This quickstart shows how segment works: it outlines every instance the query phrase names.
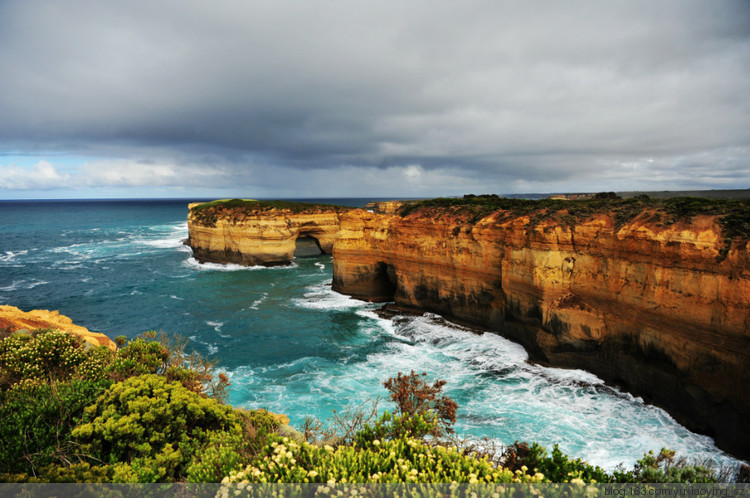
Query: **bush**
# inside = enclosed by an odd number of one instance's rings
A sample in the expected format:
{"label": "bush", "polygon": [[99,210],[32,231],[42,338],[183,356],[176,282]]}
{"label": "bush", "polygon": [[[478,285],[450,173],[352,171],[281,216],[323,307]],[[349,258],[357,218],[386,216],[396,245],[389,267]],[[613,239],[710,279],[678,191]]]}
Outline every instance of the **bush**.
{"label": "bush", "polygon": [[71,432],[83,414],[85,407],[95,401],[98,395],[104,391],[111,382],[104,380],[75,380],[54,385],[47,384],[21,383],[0,395],[0,472],[37,473],[40,467],[68,461],[76,449],[70,445]]}
{"label": "bush", "polygon": [[391,394],[391,399],[397,404],[400,414],[409,417],[422,416],[422,421],[434,426],[430,433],[434,436],[439,436],[453,432],[452,426],[455,422],[458,405],[454,400],[442,394],[442,389],[447,382],[441,380],[435,381],[432,386],[425,382],[426,373],[417,374],[412,370],[410,374],[404,376],[400,371],[395,378],[390,378],[383,384]]}
{"label": "bush", "polygon": [[87,351],[80,340],[73,335],[66,332],[43,329],[34,331],[29,335],[11,335],[0,342],[0,389],[7,389],[19,382],[30,381],[38,383],[64,381],[74,376],[94,380],[103,378],[106,366],[111,362],[113,353],[104,347],[92,349]]}
{"label": "bush", "polygon": [[512,470],[527,468],[540,471],[550,482],[595,482],[604,483],[608,482],[625,483],[713,483],[718,482],[715,473],[709,468],[689,463],[683,459],[675,460],[675,451],[663,448],[658,456],[650,452],[637,462],[632,471],[619,470],[609,474],[599,467],[591,465],[579,459],[572,459],[566,455],[555,445],[549,457],[546,449],[536,443],[530,444],[516,442],[505,451],[502,460],[503,465]]}
{"label": "bush", "polygon": [[241,418],[243,429],[242,433],[226,432],[216,433],[211,436],[207,442],[196,454],[187,471],[187,481],[192,482],[219,482],[232,471],[244,466],[259,454],[267,443],[267,438],[279,429],[279,423],[273,415],[263,410],[235,410],[236,414]]}
{"label": "bush", "polygon": [[187,389],[201,395],[209,396],[221,401],[226,399],[230,383],[228,377],[221,372],[216,378],[213,374],[214,364],[205,360],[197,353],[188,354],[184,352],[188,341],[184,338],[148,331],[143,336],[130,341],[118,351],[116,357],[108,371],[112,380],[121,381],[131,377],[148,374],[162,375],[170,381],[178,381]]}
{"label": "bush", "polygon": [[117,356],[110,368],[110,376],[117,381],[121,381],[131,377],[148,374],[155,374],[164,369],[165,364],[169,354],[166,348],[157,342],[151,341],[147,341],[141,338],[137,338],[129,342],[117,352]]}
{"label": "bush", "polygon": [[401,438],[389,441],[374,441],[369,448],[361,448],[356,445],[333,447],[329,446],[319,447],[306,443],[297,443],[286,438],[274,438],[261,456],[243,470],[231,472],[222,482],[241,483],[401,483],[462,482],[466,483],[485,482],[540,482],[545,477],[539,474],[529,475],[521,470],[517,473],[495,467],[486,460],[464,455],[455,448],[428,445],[421,441],[409,438]]}
{"label": "bush", "polygon": [[122,481],[154,482],[171,480],[182,477],[195,452],[219,432],[241,433],[240,417],[229,407],[190,391],[177,382],[170,382],[158,375],[143,375],[114,384],[96,400],[95,404],[85,409],[84,422],[72,431],[73,440],[81,445],[81,450],[91,461],[115,464],[115,480]]}
{"label": "bush", "polygon": [[361,447],[370,447],[374,441],[392,440],[407,437],[422,440],[427,436],[440,432],[438,419],[434,413],[430,412],[419,413],[414,415],[404,414],[395,416],[386,411],[372,426],[365,424],[363,429],[356,434],[354,438],[354,442]]}
{"label": "bush", "polygon": [[654,483],[716,483],[717,479],[714,473],[710,468],[690,463],[683,459],[676,459],[675,451],[663,448],[658,455],[654,455],[653,451],[648,452],[643,458],[637,461],[633,471],[629,472],[615,472],[615,479],[621,482]]}
{"label": "bush", "polygon": [[546,449],[536,443],[530,444],[517,442],[506,449],[502,459],[503,464],[508,468],[515,471],[525,468],[538,470],[551,482],[561,483],[566,482],[609,482],[613,479],[600,467],[593,466],[579,459],[572,459],[563,453],[556,444],[554,447],[551,456],[547,455]]}

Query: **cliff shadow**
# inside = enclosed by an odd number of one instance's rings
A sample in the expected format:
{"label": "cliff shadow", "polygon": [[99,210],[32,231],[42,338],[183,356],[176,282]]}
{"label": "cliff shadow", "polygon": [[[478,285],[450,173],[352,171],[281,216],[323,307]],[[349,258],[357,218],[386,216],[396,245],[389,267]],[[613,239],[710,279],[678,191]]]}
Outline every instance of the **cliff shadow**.
{"label": "cliff shadow", "polygon": [[317,238],[311,235],[299,235],[295,241],[295,249],[293,254],[294,258],[316,257],[324,254],[319,241]]}
{"label": "cliff shadow", "polygon": [[382,262],[378,262],[375,266],[373,285],[377,291],[378,295],[380,295],[382,300],[386,300],[390,301],[394,300],[397,288],[397,275],[393,265]]}

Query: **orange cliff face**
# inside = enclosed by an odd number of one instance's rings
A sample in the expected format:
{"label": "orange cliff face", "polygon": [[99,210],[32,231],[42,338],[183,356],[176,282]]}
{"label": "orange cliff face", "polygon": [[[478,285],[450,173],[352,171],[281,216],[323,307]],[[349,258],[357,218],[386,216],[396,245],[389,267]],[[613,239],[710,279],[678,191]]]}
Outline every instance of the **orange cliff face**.
{"label": "orange cliff face", "polygon": [[49,329],[58,330],[72,334],[95,347],[104,346],[113,351],[117,349],[116,344],[104,334],[92,332],[81,326],[75,325],[69,317],[60,315],[58,311],[36,310],[25,312],[16,307],[5,305],[0,305],[0,328],[9,330],[13,332],[20,329],[32,330],[39,329]]}
{"label": "orange cliff face", "polygon": [[750,456],[750,328],[750,241],[735,238],[729,247],[715,216],[695,216],[692,220],[662,223],[662,214],[655,209],[647,210],[617,228],[612,213],[598,213],[572,223],[563,211],[560,216],[516,215],[500,210],[476,221],[449,208],[424,208],[404,217],[357,210],[343,215],[333,251],[334,267],[333,289],[366,300],[393,301],[402,308],[431,311],[456,320],[489,328],[524,345],[534,360],[556,366],[587,369],[665,408],[690,428],[714,436],[719,445],[745,457]]}
{"label": "orange cliff face", "polygon": [[201,203],[189,204],[188,224],[189,234],[188,242],[199,262],[234,263],[247,266],[262,265],[270,266],[288,264],[293,261],[296,240],[302,236],[314,239],[321,252],[328,254],[332,251],[335,235],[339,227],[339,216],[350,208],[310,204],[303,206],[290,204],[287,208],[285,203],[276,202],[272,204],[261,202],[254,203],[248,201],[239,206],[216,206],[202,211],[194,209]]}

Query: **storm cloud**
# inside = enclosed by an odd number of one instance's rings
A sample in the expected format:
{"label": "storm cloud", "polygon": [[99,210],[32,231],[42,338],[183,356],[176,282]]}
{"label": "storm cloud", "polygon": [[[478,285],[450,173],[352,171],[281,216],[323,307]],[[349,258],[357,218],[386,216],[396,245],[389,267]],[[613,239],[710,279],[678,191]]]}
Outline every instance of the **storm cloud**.
{"label": "storm cloud", "polygon": [[31,195],[45,189],[89,189],[161,187],[165,193],[231,191],[233,195],[302,197],[355,195],[412,196],[497,192],[707,188],[747,188],[750,184],[750,6],[746,1],[622,1],[618,2],[404,1],[394,2],[302,1],[11,1],[0,2],[0,196]]}

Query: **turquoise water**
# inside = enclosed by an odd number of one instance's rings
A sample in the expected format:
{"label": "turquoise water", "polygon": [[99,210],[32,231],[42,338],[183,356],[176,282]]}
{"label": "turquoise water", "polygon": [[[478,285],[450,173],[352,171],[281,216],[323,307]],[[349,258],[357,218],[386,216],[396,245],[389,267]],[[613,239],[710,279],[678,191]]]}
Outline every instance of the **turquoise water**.
{"label": "turquoise water", "polygon": [[[387,394],[381,383],[398,372],[426,371],[431,378],[447,380],[446,392],[459,403],[457,431],[507,444],[517,440],[537,441],[547,446],[558,443],[565,452],[610,469],[621,463],[630,466],[646,451],[669,447],[685,456],[728,464],[737,462],[716,448],[710,438],[692,433],[675,422],[666,412],[609,386],[588,372],[531,366],[522,347],[491,333],[478,335],[430,314],[382,319],[373,311],[380,306],[355,300],[331,291],[332,265],[331,256],[298,258],[291,267],[255,268],[197,263],[182,242],[186,237],[187,201],[0,202],[0,302],[25,309],[56,309],[93,331],[132,337],[151,329],[184,335],[192,348],[218,363],[232,380],[231,404],[289,414],[293,425],[300,425],[307,415],[326,420],[334,410],[341,411]],[[362,205],[367,200],[344,200],[351,205]],[[393,407],[383,400],[380,410]]]}

